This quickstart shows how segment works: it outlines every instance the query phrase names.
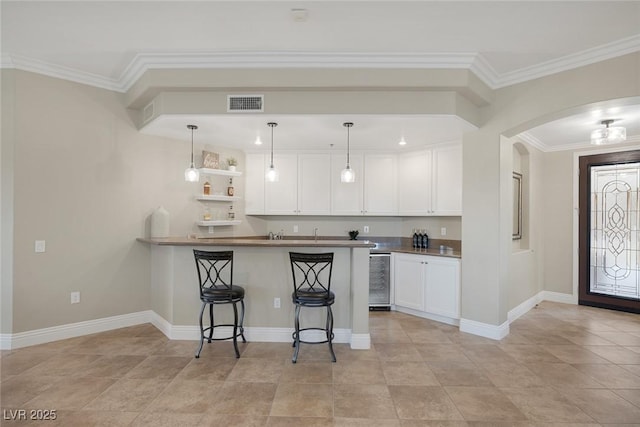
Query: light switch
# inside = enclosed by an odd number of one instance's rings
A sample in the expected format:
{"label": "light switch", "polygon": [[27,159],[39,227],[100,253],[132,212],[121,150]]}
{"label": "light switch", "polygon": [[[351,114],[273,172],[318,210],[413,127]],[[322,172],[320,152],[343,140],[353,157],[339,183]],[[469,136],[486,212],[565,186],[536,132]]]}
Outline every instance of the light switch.
{"label": "light switch", "polygon": [[43,240],[36,240],[35,243],[35,252],[37,253],[41,253],[45,252],[45,241]]}
{"label": "light switch", "polygon": [[446,227],[441,227],[441,236],[446,236],[447,232],[447,231]]}
{"label": "light switch", "polygon": [[298,225],[294,225],[293,227],[293,231],[294,233],[298,233],[299,231]]}

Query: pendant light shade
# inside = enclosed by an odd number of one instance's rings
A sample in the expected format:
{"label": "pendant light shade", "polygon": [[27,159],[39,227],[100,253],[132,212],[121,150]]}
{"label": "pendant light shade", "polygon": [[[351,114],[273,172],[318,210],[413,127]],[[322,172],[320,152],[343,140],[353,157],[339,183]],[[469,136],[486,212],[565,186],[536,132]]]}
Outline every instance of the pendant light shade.
{"label": "pendant light shade", "polygon": [[605,128],[600,128],[595,130],[591,132],[591,144],[596,145],[604,145],[618,143],[626,141],[626,128],[618,126],[616,127],[609,127],[615,121],[612,119],[608,119],[601,122],[602,125],[605,125]]}
{"label": "pendant light shade", "polygon": [[350,166],[350,129],[354,124],[351,122],[346,122],[342,125],[347,128],[347,158],[346,167],[342,170],[341,175],[341,182],[346,183],[351,183],[355,182],[355,172]]}
{"label": "pendant light shade", "polygon": [[191,130],[191,162],[189,167],[185,171],[185,180],[189,182],[199,182],[199,171],[195,168],[193,150],[194,145],[193,138],[194,131],[198,128],[196,125],[187,125],[187,128]]}
{"label": "pendant light shade", "polygon": [[274,182],[278,181],[279,176],[277,171],[274,166],[273,159],[273,128],[278,124],[274,122],[270,122],[266,124],[271,128],[271,145],[270,162],[270,166],[267,171],[266,176],[267,181]]}

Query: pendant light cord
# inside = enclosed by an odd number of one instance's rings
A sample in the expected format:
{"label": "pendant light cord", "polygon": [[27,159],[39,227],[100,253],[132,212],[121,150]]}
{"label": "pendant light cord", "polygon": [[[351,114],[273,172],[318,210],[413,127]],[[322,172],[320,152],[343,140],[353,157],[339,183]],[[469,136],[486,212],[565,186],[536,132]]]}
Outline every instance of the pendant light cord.
{"label": "pendant light cord", "polygon": [[191,131],[191,166],[193,169],[194,165],[194,129],[195,131],[198,127],[195,125],[187,125],[187,126]]}
{"label": "pendant light cord", "polygon": [[347,128],[347,168],[350,168],[350,129],[353,125],[353,123],[351,122],[346,122],[342,124]]}
{"label": "pendant light cord", "polygon": [[277,126],[277,123],[273,122],[269,122],[268,125],[271,129],[271,148],[270,163],[270,167],[273,168],[273,137],[274,127]]}

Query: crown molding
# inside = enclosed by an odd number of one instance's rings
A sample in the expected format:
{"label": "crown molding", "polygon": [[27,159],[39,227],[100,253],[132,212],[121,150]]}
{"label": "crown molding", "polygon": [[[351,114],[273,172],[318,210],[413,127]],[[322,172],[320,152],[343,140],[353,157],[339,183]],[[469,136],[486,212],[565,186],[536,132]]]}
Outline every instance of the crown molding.
{"label": "crown molding", "polygon": [[528,132],[523,132],[519,134],[518,133],[517,138],[526,143],[543,152],[549,152],[549,147],[537,138]]}
{"label": "crown molding", "polygon": [[46,75],[119,92],[127,92],[146,71],[156,69],[253,68],[377,68],[469,69],[491,89],[497,89],[628,54],[640,51],[640,34],[560,58],[500,75],[480,53],[448,53],[428,54],[406,53],[318,53],[296,52],[234,52],[212,53],[144,53],[136,55],[118,79],[111,78],[70,68],[23,56],[3,53],[0,66],[4,68],[14,68]]}
{"label": "crown molding", "polygon": [[473,53],[449,53],[427,54],[403,53],[394,54],[382,53],[318,53],[296,52],[245,52],[199,53],[137,54],[120,77],[120,84],[124,91],[128,90],[147,70],[156,69],[166,69],[241,68],[392,68],[470,69],[476,59],[477,55]]}
{"label": "crown molding", "polygon": [[124,92],[120,83],[114,80],[103,76],[49,63],[39,60],[27,57],[16,55],[7,55],[8,59],[6,65],[3,54],[2,68],[13,68],[25,71],[32,72],[78,83],[119,92]]}
{"label": "crown molding", "polygon": [[[589,142],[591,141],[584,141],[575,143],[552,146],[545,144],[537,138],[532,135],[528,132],[524,132],[517,135],[517,138],[526,143],[538,149],[543,152],[552,152],[569,151],[592,148],[596,147]],[[640,143],[640,135],[633,135],[628,137],[626,141],[623,143],[599,146],[604,148],[614,146],[616,147]]]}
{"label": "crown molding", "polygon": [[603,61],[628,54],[640,51],[640,34],[634,36],[565,56],[560,58],[510,72],[501,74],[493,86],[487,82],[493,89],[496,89],[531,80],[588,65]]}

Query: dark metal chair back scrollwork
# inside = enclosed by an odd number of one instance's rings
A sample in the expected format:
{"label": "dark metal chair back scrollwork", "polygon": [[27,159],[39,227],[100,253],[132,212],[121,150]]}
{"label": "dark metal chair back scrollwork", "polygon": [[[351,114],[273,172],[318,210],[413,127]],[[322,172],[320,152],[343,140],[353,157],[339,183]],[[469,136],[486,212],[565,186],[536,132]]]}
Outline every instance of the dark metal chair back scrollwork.
{"label": "dark metal chair back scrollwork", "polygon": [[[193,250],[198,276],[200,299],[202,303],[199,318],[199,323],[201,335],[199,347],[196,353],[196,358],[199,358],[205,338],[210,343],[215,340],[227,340],[232,339],[237,359],[240,355],[237,343],[238,335],[245,342],[243,323],[245,311],[244,300],[245,291],[243,287],[233,284],[233,251],[220,251],[216,252]],[[217,304],[233,304],[234,323],[220,324],[214,324],[213,306]],[[220,327],[233,327],[233,332],[231,336],[214,338],[214,329]],[[205,328],[203,322],[204,309],[209,305],[209,327]],[[238,314],[237,302],[241,307],[240,317]],[[208,336],[204,336],[208,330]]]}
{"label": "dark metal chair back scrollwork", "polygon": [[[333,329],[333,316],[331,306],[335,300],[335,295],[331,290],[331,279],[334,253],[302,253],[290,252],[290,258],[293,280],[293,286],[292,301],[295,306],[295,330],[292,337],[295,349],[292,361],[296,363],[301,343],[316,344],[328,343],[333,363],[337,360],[332,345],[334,336]],[[327,307],[327,315],[325,328],[314,327],[300,328],[300,307]],[[306,331],[323,331],[326,339],[318,341],[301,340],[300,333]]]}

